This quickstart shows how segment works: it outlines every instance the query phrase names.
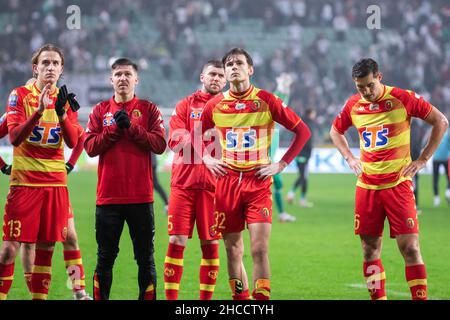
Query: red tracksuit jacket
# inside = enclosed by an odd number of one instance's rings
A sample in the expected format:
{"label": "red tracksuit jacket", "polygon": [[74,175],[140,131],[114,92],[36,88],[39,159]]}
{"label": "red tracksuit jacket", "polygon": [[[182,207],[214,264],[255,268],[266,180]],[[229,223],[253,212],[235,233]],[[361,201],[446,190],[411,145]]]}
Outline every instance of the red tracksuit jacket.
{"label": "red tracksuit jacket", "polygon": [[[110,100],[104,101],[96,105],[90,115],[87,127],[84,147],[88,155],[92,157],[99,155],[97,194],[96,205],[142,203],[153,202],[153,190],[150,151],[160,155],[166,149],[165,132],[162,116],[156,105],[146,100],[140,100],[135,97],[131,101],[124,103],[116,103],[113,96]],[[131,121],[131,126],[128,130],[118,128],[113,117],[114,113],[121,109],[127,110]]]}
{"label": "red tracksuit jacket", "polygon": [[[215,190],[215,178],[203,163],[194,164],[194,152],[191,142],[191,131],[194,127],[194,123],[200,120],[200,117],[206,102],[215,96],[208,93],[203,93],[199,90],[191,95],[183,99],[177,104],[174,112],[170,120],[169,127],[169,138],[168,145],[174,152],[174,157],[172,166],[171,187],[175,187],[185,189],[202,189]],[[187,146],[190,146],[190,157],[184,154],[183,149],[186,150]]]}

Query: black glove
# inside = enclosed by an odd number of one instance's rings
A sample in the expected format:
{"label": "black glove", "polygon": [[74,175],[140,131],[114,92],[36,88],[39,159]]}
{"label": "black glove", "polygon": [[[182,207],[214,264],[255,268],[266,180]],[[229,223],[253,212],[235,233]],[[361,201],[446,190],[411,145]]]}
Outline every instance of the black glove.
{"label": "black glove", "polygon": [[55,110],[58,116],[63,116],[65,112],[65,106],[67,102],[68,98],[68,93],[67,89],[65,85],[63,85],[59,90],[55,104]]}
{"label": "black glove", "polygon": [[67,173],[68,174],[74,169],[73,165],[71,165],[68,161],[65,165]]}
{"label": "black glove", "polygon": [[117,111],[114,115],[114,119],[118,127],[122,129],[127,129],[131,126],[131,122],[129,116],[126,111],[122,109],[122,110]]}
{"label": "black glove", "polygon": [[72,110],[72,111],[77,112],[80,108],[80,106],[78,102],[75,98],[76,95],[73,93],[69,93],[68,95],[68,99],[67,99]]}
{"label": "black glove", "polygon": [[5,164],[5,166],[2,166],[4,167],[0,169],[3,174],[7,175],[11,175],[12,165]]}

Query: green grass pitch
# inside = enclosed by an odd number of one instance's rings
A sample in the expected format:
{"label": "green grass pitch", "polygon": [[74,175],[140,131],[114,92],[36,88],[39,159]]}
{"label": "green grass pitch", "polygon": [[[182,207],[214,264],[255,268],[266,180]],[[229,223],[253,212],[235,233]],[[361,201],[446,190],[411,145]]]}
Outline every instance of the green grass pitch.
{"label": "green grass pitch", "polygon": [[[297,222],[281,224],[277,221],[275,207],[270,249],[270,256],[272,275],[272,299],[319,300],[341,299],[362,300],[369,299],[362,275],[362,256],[359,238],[354,235],[353,224],[353,210],[355,177],[351,175],[316,174],[310,176],[309,200],[316,204],[313,208],[304,209],[295,204],[286,206],[286,211],[297,216]],[[441,208],[432,208],[431,176],[422,175],[420,181],[420,204],[423,214],[419,216],[421,249],[428,270],[429,299],[450,299],[450,275],[449,271],[450,255],[450,208],[443,197]],[[75,220],[86,272],[87,291],[92,295],[92,278],[96,260],[96,245],[94,229],[96,174],[91,172],[80,172],[69,175],[69,187],[71,200],[75,213]],[[111,299],[135,300],[138,296],[137,273],[127,227],[125,227],[122,235],[119,255],[115,264]],[[382,256],[387,278],[386,286],[388,299],[411,299],[404,275],[404,263],[394,240],[389,239],[386,223]],[[198,299],[198,277],[201,254],[197,237],[195,232],[185,251],[184,271],[179,295],[179,299]],[[156,194],[154,203],[156,222],[155,257],[158,275],[158,299],[164,299],[163,266],[168,240],[166,219],[160,197]],[[49,299],[69,300],[73,296],[67,286],[61,244],[57,244],[53,259],[53,271]],[[231,298],[227,278],[225,250],[221,241],[220,246],[221,265],[214,298],[227,300]],[[20,260],[17,258],[14,281],[8,299],[30,299],[23,277]],[[247,232],[244,233],[246,246],[245,263],[247,271],[251,278],[252,266]],[[1,204],[3,208],[8,188],[7,177],[1,175],[0,180]],[[294,174],[283,174],[283,198],[295,178]],[[170,173],[160,173],[160,179],[168,192]],[[441,178],[441,194],[445,187]]]}

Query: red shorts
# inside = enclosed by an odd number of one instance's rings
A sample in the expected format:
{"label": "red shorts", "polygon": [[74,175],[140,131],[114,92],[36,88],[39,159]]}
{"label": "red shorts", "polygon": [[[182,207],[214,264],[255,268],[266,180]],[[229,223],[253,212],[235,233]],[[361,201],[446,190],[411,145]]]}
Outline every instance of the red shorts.
{"label": "red shorts", "polygon": [[404,234],[418,233],[419,229],[413,187],[411,181],[405,181],[394,187],[380,190],[372,190],[356,187],[355,224],[355,234],[374,236],[382,236],[385,217],[387,217],[390,225],[390,237],[394,239],[397,235]]}
{"label": "red shorts", "polygon": [[67,234],[69,207],[68,191],[66,187],[35,187],[11,186],[8,194],[5,206],[5,210],[3,232],[3,240],[34,243],[39,242],[48,242],[65,241]]}
{"label": "red shorts", "polygon": [[73,210],[69,199],[69,208],[68,219],[70,219],[74,218],[74,215]]}
{"label": "red shorts", "polygon": [[218,229],[223,233],[228,233],[239,232],[245,229],[245,223],[249,224],[256,223],[272,223],[272,193],[271,189],[272,179],[269,178],[262,180],[255,176],[256,170],[249,172],[239,172],[232,170],[227,170],[228,174],[217,180],[215,201],[216,203],[215,210],[218,215]]}
{"label": "red shorts", "polygon": [[168,210],[168,235],[186,235],[191,239],[195,223],[196,225],[199,239],[204,240],[216,240],[221,238],[220,232],[217,231],[214,210],[214,191],[199,189],[188,189],[172,188],[170,194]]}

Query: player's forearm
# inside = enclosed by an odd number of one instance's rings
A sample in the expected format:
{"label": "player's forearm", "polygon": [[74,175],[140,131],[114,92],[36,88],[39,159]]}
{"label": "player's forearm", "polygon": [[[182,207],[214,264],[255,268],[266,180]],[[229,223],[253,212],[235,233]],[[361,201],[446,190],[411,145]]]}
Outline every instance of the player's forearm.
{"label": "player's forearm", "polygon": [[293,131],[295,135],[293,140],[290,146],[281,160],[288,164],[298,155],[307,142],[311,135],[311,132],[307,125],[301,120],[294,129]]}
{"label": "player's forearm", "polygon": [[60,123],[62,134],[65,144],[71,149],[75,147],[78,141],[78,131],[77,127],[73,125],[69,118],[69,117],[66,116]]}
{"label": "player's forearm", "polygon": [[70,157],[68,161],[66,161],[74,167],[79,158],[83,150],[85,138],[85,136],[83,133],[79,138],[77,144],[73,149]]}
{"label": "player's forearm", "polygon": [[417,160],[419,160],[427,162],[432,156],[438,147],[443,137],[447,130],[448,126],[448,120],[442,115],[436,117],[436,119],[431,121],[432,127],[431,133],[428,141]]}
{"label": "player's forearm", "polygon": [[141,125],[132,124],[128,130],[133,142],[137,144],[140,147],[148,151],[150,151],[156,154],[161,154],[166,150],[167,145],[163,130],[159,129],[159,126],[152,128],[151,131],[147,131],[144,127],[140,126]]}
{"label": "player's forearm", "polygon": [[41,115],[36,112],[34,112],[31,117],[27,119],[24,123],[16,125],[12,124],[9,126],[9,130],[10,134],[9,135],[10,141],[13,146],[19,146],[31,133],[33,129],[38,122],[41,117]]}
{"label": "player's forearm", "polygon": [[352,154],[345,136],[337,131],[332,127],[330,132],[330,136],[333,143],[344,158],[346,160],[347,160],[351,157],[353,157],[353,154]]}
{"label": "player's forearm", "polygon": [[115,142],[113,138],[105,132],[100,133],[87,133],[84,143],[84,148],[86,152],[90,157],[94,157],[102,154],[108,150]]}

